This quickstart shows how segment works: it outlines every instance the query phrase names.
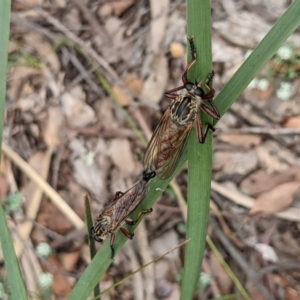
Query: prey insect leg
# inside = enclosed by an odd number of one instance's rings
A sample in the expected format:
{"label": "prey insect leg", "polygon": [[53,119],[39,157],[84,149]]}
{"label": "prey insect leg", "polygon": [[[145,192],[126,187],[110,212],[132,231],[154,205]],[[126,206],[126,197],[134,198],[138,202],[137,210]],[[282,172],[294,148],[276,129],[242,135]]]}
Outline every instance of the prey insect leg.
{"label": "prey insect leg", "polygon": [[153,210],[151,207],[150,209],[139,212],[136,220],[132,220],[128,219],[125,220],[126,224],[131,225],[135,225],[143,215],[147,214],[152,212]]}
{"label": "prey insect leg", "polygon": [[115,232],[111,233],[110,245],[111,251],[111,259],[113,259],[115,255],[114,243],[115,239],[115,233],[113,233]]}
{"label": "prey insect leg", "polygon": [[132,239],[134,235],[134,233],[130,233],[128,230],[123,227],[120,227],[121,232],[129,239]]}

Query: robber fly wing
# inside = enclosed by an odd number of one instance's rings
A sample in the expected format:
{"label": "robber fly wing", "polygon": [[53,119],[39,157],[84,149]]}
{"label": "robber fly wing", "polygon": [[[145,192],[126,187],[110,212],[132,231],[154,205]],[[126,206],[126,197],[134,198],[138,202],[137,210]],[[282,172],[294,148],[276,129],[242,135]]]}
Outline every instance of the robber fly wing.
{"label": "robber fly wing", "polygon": [[160,179],[165,180],[169,178],[174,172],[185,148],[188,139],[193,125],[194,124],[190,123],[186,125],[185,130],[181,133],[181,137],[178,137],[178,143],[172,154],[168,157],[162,167],[157,170],[157,175]]}

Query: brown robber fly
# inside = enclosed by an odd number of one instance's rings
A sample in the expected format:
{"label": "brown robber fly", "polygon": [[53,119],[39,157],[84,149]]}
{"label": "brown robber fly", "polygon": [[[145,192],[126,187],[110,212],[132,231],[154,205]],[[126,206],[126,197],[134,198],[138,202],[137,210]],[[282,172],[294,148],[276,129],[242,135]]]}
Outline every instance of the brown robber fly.
{"label": "brown robber fly", "polygon": [[132,187],[124,193],[120,192],[117,192],[114,199],[112,203],[107,206],[104,210],[98,217],[95,223],[94,227],[91,228],[91,236],[95,241],[101,242],[105,240],[108,235],[112,236],[110,240],[111,254],[112,259],[115,253],[114,248],[115,232],[119,227],[121,231],[127,238],[132,239],[135,233],[130,233],[126,228],[122,227],[124,223],[131,225],[135,225],[139,220],[143,214],[151,213],[152,208],[144,211],[139,212],[136,220],[131,220],[127,218],[135,209],[143,199],[148,191],[148,182],[151,178],[155,177],[156,173],[152,171],[148,173],[143,172],[143,177]]}
{"label": "brown robber fly", "polygon": [[[199,142],[204,143],[209,129],[213,131],[215,130],[213,126],[208,124],[204,132],[200,118],[198,114],[199,109],[201,109],[210,116],[215,119],[219,119],[220,115],[213,102],[213,99],[215,91],[211,86],[214,74],[213,70],[204,83],[208,91],[206,94],[201,87],[201,82],[192,83],[188,81],[187,74],[188,71],[196,61],[196,49],[193,41],[195,37],[190,37],[188,40],[191,48],[192,60],[185,69],[182,75],[183,85],[166,92],[165,96],[173,101],[162,117],[146,149],[143,161],[145,172],[155,171],[160,179],[164,180],[170,177],[174,171],[185,147],[192,128],[194,123],[196,124],[197,134]],[[181,94],[175,93],[182,90]]]}

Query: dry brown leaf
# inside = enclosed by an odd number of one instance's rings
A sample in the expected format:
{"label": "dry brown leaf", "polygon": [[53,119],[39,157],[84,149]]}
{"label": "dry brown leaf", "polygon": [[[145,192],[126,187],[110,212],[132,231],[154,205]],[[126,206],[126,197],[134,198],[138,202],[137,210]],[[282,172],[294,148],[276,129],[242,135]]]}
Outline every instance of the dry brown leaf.
{"label": "dry brown leaf", "polygon": [[287,286],[286,289],[286,300],[299,300],[300,298],[300,292],[293,288],[294,287]]}
{"label": "dry brown leaf", "polygon": [[79,259],[80,259],[81,251],[76,251],[72,252],[64,253],[59,254],[59,258],[62,264],[65,271],[69,272],[75,269],[75,267]]}
{"label": "dry brown leaf", "polygon": [[64,119],[60,108],[56,106],[56,107],[53,106],[48,108],[48,118],[44,133],[44,139],[47,146],[56,149],[60,147],[63,136],[62,135],[63,123]]}
{"label": "dry brown leaf", "polygon": [[49,43],[47,39],[46,39],[36,31],[29,31],[24,37],[29,46],[30,47],[34,48],[34,49],[39,55],[43,60],[46,60],[48,67],[55,72],[58,72],[60,69],[60,62],[54,50],[52,45]]}
{"label": "dry brown leaf", "polygon": [[250,195],[257,195],[263,192],[268,191],[282,183],[294,181],[300,181],[300,167],[294,167],[279,173],[268,174],[265,170],[259,170],[251,174],[241,182],[240,186],[240,190],[244,193]]}
{"label": "dry brown leaf", "polygon": [[157,53],[161,53],[161,47],[163,40],[164,42],[165,34],[165,30],[167,26],[168,15],[169,9],[170,3],[169,5],[169,0],[159,0],[161,1],[154,0],[150,0],[150,7],[152,20],[150,24],[151,46],[153,52],[159,54]]}
{"label": "dry brown leaf", "polygon": [[225,295],[230,293],[233,283],[227,272],[224,269],[220,262],[217,258],[213,252],[211,252],[209,257],[209,261],[212,274],[215,279],[218,283],[218,288],[222,291],[222,295]]}
{"label": "dry brown leaf", "polygon": [[[54,280],[52,285],[52,289],[53,291],[57,296],[58,297],[65,297],[69,295],[72,289],[67,279],[67,278],[58,272],[54,272],[53,275]],[[56,255],[52,255],[47,258],[47,259],[49,263],[50,263],[59,269],[63,268],[62,267],[58,260]],[[53,271],[51,270],[53,269],[49,269],[49,272]]]}
{"label": "dry brown leaf", "polygon": [[73,127],[85,127],[95,122],[96,121],[95,112],[90,106],[85,103],[85,95],[83,91],[81,86],[77,86],[68,92],[65,92],[61,97],[62,108],[65,115],[69,124]]}
{"label": "dry brown leaf", "polygon": [[256,14],[252,13],[248,11],[240,11],[239,13],[233,14],[224,20],[213,22],[213,28],[222,36],[228,41],[235,45],[239,45],[246,48],[253,49],[261,40],[270,29],[270,25],[264,20]]}
{"label": "dry brown leaf", "polygon": [[[32,181],[25,181],[21,189],[21,193],[25,196],[26,201],[25,199],[24,205],[26,209],[26,214],[30,219],[34,219],[35,218],[39,208],[37,207],[34,208],[35,205],[32,204],[33,196],[36,189],[37,189],[37,185]],[[46,153],[41,151],[39,151],[35,153],[29,158],[28,162],[34,170],[35,170],[40,174],[42,173],[45,163],[47,166],[47,160],[46,162],[47,157]]]}
{"label": "dry brown leaf", "polygon": [[294,199],[294,195],[300,187],[300,182],[299,181],[295,182],[291,182],[282,184],[267,192],[262,193],[257,199],[254,205],[250,211],[249,210],[249,215],[259,214],[257,213],[271,214],[282,211],[287,208],[291,205]]}
{"label": "dry brown leaf", "polygon": [[160,54],[156,56],[152,62],[151,69],[151,73],[147,79],[144,84],[144,87],[142,92],[142,96],[146,98],[149,102],[150,101],[154,103],[158,103],[160,101],[163,94],[166,89],[167,82],[168,78],[168,73],[167,60],[165,56],[166,55]]}
{"label": "dry brown leaf", "polygon": [[40,6],[42,5],[44,1],[42,0],[23,0],[19,1],[13,1],[13,3],[14,9],[22,11],[23,10],[28,10],[33,6]]}
{"label": "dry brown leaf", "polygon": [[130,146],[130,142],[126,139],[113,139],[111,143],[110,148],[108,152],[112,160],[119,170],[123,173],[127,174],[131,174],[135,172],[136,166],[132,153],[131,147]]}
{"label": "dry brown leaf", "polygon": [[217,177],[230,176],[230,177],[235,176],[244,176],[252,171],[256,168],[258,162],[256,154],[254,150],[250,150],[246,152],[216,152],[215,155],[213,165],[213,169],[220,171]]}
{"label": "dry brown leaf", "polygon": [[259,145],[261,143],[262,137],[258,135],[242,134],[219,134],[217,138],[219,140],[226,143],[237,146],[241,146],[247,149],[251,148],[251,147]]}
{"label": "dry brown leaf", "polygon": [[5,197],[6,196],[7,196],[9,188],[7,179],[5,175],[6,174],[0,173],[0,199],[4,199]]}
{"label": "dry brown leaf", "polygon": [[289,166],[289,165],[285,162],[289,160],[284,160],[283,157],[288,155],[281,155],[281,157],[279,157],[278,153],[284,151],[282,147],[272,141],[268,140],[260,145],[256,148],[257,156],[259,161],[259,165],[263,168],[269,173],[272,173],[285,170],[290,167]]}
{"label": "dry brown leaf", "polygon": [[144,82],[138,77],[136,73],[132,73],[134,74],[129,74],[124,78],[124,82],[126,86],[127,86],[130,91],[137,95],[140,95],[142,91]]}
{"label": "dry brown leaf", "polygon": [[293,258],[299,257],[300,253],[300,246],[297,240],[293,235],[292,231],[287,231],[281,234],[275,234],[272,238],[272,244],[276,250],[278,254],[279,254]]}
{"label": "dry brown leaf", "polygon": [[97,119],[101,122],[101,126],[105,129],[116,129],[120,126],[119,125],[116,121],[115,110],[115,108],[112,101],[111,102],[111,98],[102,98],[101,101],[96,101],[94,108],[96,112]]}
{"label": "dry brown leaf", "polygon": [[134,0],[122,0],[120,1],[112,1],[110,4],[112,8],[115,15],[118,16],[119,16],[134,3]]}
{"label": "dry brown leaf", "polygon": [[285,126],[283,127],[290,128],[300,128],[300,116],[294,116],[296,117],[292,117],[287,120],[283,125]]}
{"label": "dry brown leaf", "polygon": [[37,218],[37,222],[43,225],[51,230],[60,234],[65,234],[70,231],[73,227],[69,220],[50,202],[46,201],[43,201]]}
{"label": "dry brown leaf", "polygon": [[87,161],[87,156],[93,153],[87,149],[86,149],[81,140],[74,139],[70,142],[69,146],[73,153],[72,159],[73,175],[76,180],[80,185],[88,190],[92,195],[94,197],[98,199],[106,199],[107,195],[106,190],[106,178],[108,170],[111,168],[111,163],[107,156],[107,146],[106,142],[102,139],[98,139],[97,145],[93,148],[94,154],[95,161],[91,163]]}
{"label": "dry brown leaf", "polygon": [[254,89],[255,96],[259,99],[258,100],[259,104],[264,103],[266,106],[266,104],[270,98],[273,94],[275,90],[275,87],[273,85],[269,85],[267,89],[265,90],[258,89]]}
{"label": "dry brown leaf", "polygon": [[[174,248],[179,244],[179,240],[178,236],[173,229],[161,235],[155,239],[151,242],[151,247],[153,254],[154,257],[162,255]],[[178,260],[179,256],[179,249],[176,249],[169,254],[168,255],[168,259],[173,260]]]}
{"label": "dry brown leaf", "polygon": [[112,87],[112,89],[117,99],[119,104],[124,107],[130,105],[130,99],[126,94],[120,87],[115,85],[115,86]]}
{"label": "dry brown leaf", "polygon": [[101,6],[100,6],[97,12],[98,16],[102,19],[106,18],[112,15],[113,11],[112,7],[110,3],[105,3]]}
{"label": "dry brown leaf", "polygon": [[266,300],[264,296],[257,287],[255,283],[254,284],[252,280],[247,280],[246,283],[246,287],[248,292],[250,296],[250,299],[261,300]]}

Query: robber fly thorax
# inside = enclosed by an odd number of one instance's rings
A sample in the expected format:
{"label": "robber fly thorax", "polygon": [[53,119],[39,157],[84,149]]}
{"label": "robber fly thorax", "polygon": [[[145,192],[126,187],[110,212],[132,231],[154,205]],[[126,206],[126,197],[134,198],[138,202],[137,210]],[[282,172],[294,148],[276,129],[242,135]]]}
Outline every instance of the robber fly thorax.
{"label": "robber fly thorax", "polygon": [[139,220],[143,214],[146,214],[152,211],[152,208],[144,211],[139,212],[136,220],[131,220],[127,218],[135,209],[141,202],[144,198],[147,193],[149,188],[148,181],[156,175],[155,172],[144,172],[142,178],[132,187],[124,193],[122,192],[117,192],[114,198],[112,203],[109,204],[97,218],[94,225],[91,229],[91,237],[100,242],[104,241],[109,235],[111,236],[110,245],[112,253],[112,259],[114,256],[114,248],[115,232],[119,227],[121,231],[127,238],[132,239],[134,234],[129,232],[126,228],[123,227],[124,224],[135,225]]}
{"label": "robber fly thorax", "polygon": [[[201,82],[192,83],[188,81],[187,74],[188,71],[196,61],[196,49],[193,41],[194,37],[188,38],[191,49],[192,60],[185,69],[182,75],[183,85],[166,92],[165,96],[173,101],[162,117],[146,149],[143,161],[144,169],[148,172],[155,171],[160,179],[167,179],[172,175],[183,152],[192,128],[195,123],[196,126],[198,139],[200,143],[204,143],[209,129],[214,131],[214,127],[208,124],[203,132],[201,120],[198,114],[199,108],[215,119],[219,119],[220,115],[212,100],[215,92],[211,86],[214,74],[214,71],[209,74],[204,84],[208,91],[206,94],[201,86]],[[180,94],[176,93],[181,90]]]}

